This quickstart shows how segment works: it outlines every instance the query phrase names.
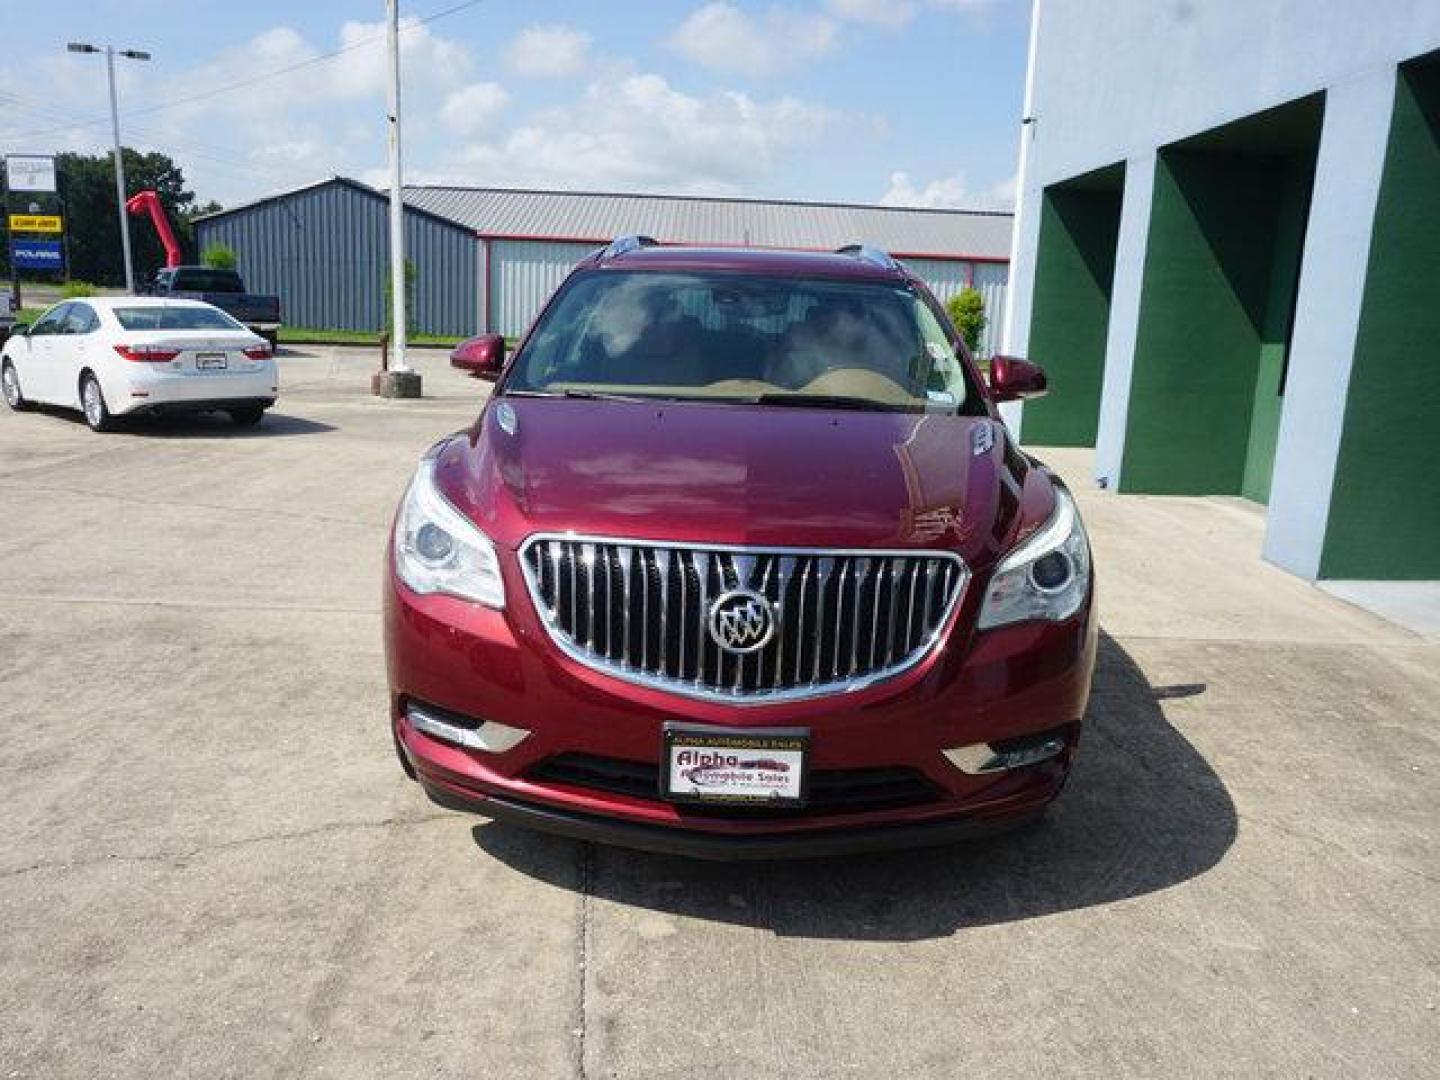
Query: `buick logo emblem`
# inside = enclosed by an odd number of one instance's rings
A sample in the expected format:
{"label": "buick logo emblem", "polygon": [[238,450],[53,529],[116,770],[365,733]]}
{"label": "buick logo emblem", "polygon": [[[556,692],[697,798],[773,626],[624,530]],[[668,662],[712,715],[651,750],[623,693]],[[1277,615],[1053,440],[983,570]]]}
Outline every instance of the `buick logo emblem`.
{"label": "buick logo emblem", "polygon": [[711,605],[708,622],[710,636],[720,648],[734,654],[746,654],[756,652],[765,646],[774,635],[776,624],[774,609],[766,597],[749,589],[736,589],[721,594]]}

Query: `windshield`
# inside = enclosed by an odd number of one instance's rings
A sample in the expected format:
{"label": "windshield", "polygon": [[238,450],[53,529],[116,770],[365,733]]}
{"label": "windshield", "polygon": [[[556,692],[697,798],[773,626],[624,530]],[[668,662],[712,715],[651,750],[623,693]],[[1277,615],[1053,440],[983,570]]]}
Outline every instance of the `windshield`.
{"label": "windshield", "polygon": [[504,390],[508,393],[592,394],[947,412],[982,412],[984,407],[935,312],[922,296],[902,283],[787,278],[724,272],[671,273],[604,270],[577,275],[546,312],[517,358]]}
{"label": "windshield", "polygon": [[113,309],[114,316],[124,329],[136,331],[149,330],[234,330],[245,329],[242,325],[220,310],[208,307],[146,305],[131,307],[117,307]]}

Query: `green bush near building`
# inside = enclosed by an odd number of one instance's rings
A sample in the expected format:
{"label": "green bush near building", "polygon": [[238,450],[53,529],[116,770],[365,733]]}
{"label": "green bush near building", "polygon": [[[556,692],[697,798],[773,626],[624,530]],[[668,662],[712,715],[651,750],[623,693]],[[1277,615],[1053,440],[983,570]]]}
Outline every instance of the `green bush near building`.
{"label": "green bush near building", "polygon": [[988,321],[984,308],[984,299],[982,294],[972,286],[967,286],[950,298],[946,305],[947,311],[956,328],[972,354],[978,354],[984,330]]}

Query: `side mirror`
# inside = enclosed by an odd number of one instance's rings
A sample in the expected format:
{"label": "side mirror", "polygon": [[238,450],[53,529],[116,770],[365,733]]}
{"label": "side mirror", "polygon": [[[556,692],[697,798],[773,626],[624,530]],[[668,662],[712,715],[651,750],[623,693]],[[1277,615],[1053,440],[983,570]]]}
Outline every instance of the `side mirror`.
{"label": "side mirror", "polygon": [[502,373],[505,359],[505,339],[500,334],[485,334],[461,342],[451,353],[451,365],[467,372],[473,377],[493,381]]}
{"label": "side mirror", "polygon": [[1048,389],[1047,377],[1041,366],[1021,358],[997,355],[990,359],[990,384],[993,398],[999,402],[1036,398],[1046,395]]}
{"label": "side mirror", "polygon": [[9,336],[28,336],[30,329],[30,325],[23,322],[16,322],[9,328]]}

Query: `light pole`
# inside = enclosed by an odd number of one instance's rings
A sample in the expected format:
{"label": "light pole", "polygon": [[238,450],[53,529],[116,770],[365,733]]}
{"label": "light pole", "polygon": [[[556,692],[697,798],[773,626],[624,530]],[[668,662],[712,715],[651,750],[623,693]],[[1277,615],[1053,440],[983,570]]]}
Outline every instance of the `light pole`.
{"label": "light pole", "polygon": [[391,355],[393,359],[388,370],[380,373],[376,386],[381,397],[414,398],[421,396],[421,375],[410,368],[407,361],[407,301],[405,273],[404,218],[401,142],[401,87],[399,53],[399,0],[387,0],[388,108],[387,123],[390,189],[389,196],[389,219],[391,274]]}
{"label": "light pole", "polygon": [[126,291],[133,294],[135,289],[128,218],[125,206],[126,200],[126,188],[121,141],[118,118],[118,103],[115,78],[114,59],[116,55],[133,60],[146,61],[151,60],[151,54],[145,51],[129,49],[116,51],[110,44],[102,48],[86,43],[70,42],[67,47],[69,52],[82,53],[104,53],[106,57],[114,150],[114,163],[118,212],[122,244]]}

